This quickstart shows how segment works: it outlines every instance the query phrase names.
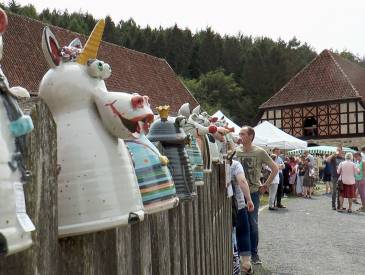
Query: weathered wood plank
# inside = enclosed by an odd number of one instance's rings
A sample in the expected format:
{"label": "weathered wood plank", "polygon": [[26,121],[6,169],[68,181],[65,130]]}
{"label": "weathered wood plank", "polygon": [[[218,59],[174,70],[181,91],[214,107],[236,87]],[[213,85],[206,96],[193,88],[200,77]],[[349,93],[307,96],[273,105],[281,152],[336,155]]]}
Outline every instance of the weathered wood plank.
{"label": "weathered wood plank", "polygon": [[186,215],[185,210],[184,203],[180,204],[179,207],[179,217],[180,237],[180,269],[181,275],[188,275],[187,264],[187,244],[186,223]]}
{"label": "weathered wood plank", "polygon": [[211,215],[212,219],[211,220],[212,224],[211,225],[212,231],[211,242],[212,246],[211,255],[211,259],[213,271],[213,274],[217,274],[217,259],[216,255],[217,249],[217,244],[219,241],[217,234],[217,189],[219,182],[219,166],[215,164],[215,174],[218,176],[216,181],[213,181],[211,185]]}
{"label": "weathered wood plank", "polygon": [[198,199],[193,201],[193,206],[194,230],[195,238],[194,247],[195,267],[195,274],[202,274],[201,265],[201,245],[200,247],[201,239],[201,234],[204,232],[200,232],[199,221],[198,203],[201,192],[198,192]]}
{"label": "weathered wood plank", "polygon": [[212,181],[212,177],[213,171],[212,172],[209,176],[209,181],[206,188],[204,196],[205,203],[204,204],[204,216],[205,222],[204,226],[205,238],[205,252],[204,250],[205,258],[206,274],[214,274],[212,273],[210,257],[211,249],[210,236],[212,231],[210,223],[211,217],[211,196],[210,198],[211,193],[210,193]]}
{"label": "weathered wood plank", "polygon": [[198,189],[198,207],[197,212],[199,225],[199,229],[198,234],[200,238],[200,258],[201,274],[204,275],[208,273],[206,273],[205,258],[205,234],[206,236],[205,227],[205,220],[204,216],[205,212],[204,213],[205,195],[206,191],[208,183],[209,183],[208,178],[209,177],[205,177],[205,180],[204,187]]}
{"label": "weathered wood plank", "polygon": [[169,231],[168,214],[165,210],[164,212],[154,214],[150,216],[151,239],[152,261],[152,274],[166,274],[166,275],[170,274],[171,269],[170,262],[170,254]]}
{"label": "weathered wood plank", "polygon": [[181,274],[180,261],[181,260],[180,255],[181,251],[180,246],[180,238],[181,238],[179,222],[179,208],[175,208],[168,211],[169,225],[170,250],[170,252],[171,274],[175,275],[179,275]]}
{"label": "weathered wood plank", "polygon": [[59,255],[58,274],[67,274],[71,269],[73,274],[117,274],[117,266],[118,262],[117,258],[116,235],[115,229],[104,231],[89,234],[66,238],[59,239]]}
{"label": "weathered wood plank", "polygon": [[133,274],[138,275],[147,275],[152,274],[152,261],[151,257],[152,253],[151,248],[150,225],[149,216],[145,215],[144,221],[140,223],[135,224],[131,226],[131,238],[133,242],[131,254],[132,254],[132,266]]}
{"label": "weathered wood plank", "polygon": [[188,248],[187,246],[188,260],[188,274],[197,274],[195,271],[195,262],[196,258],[194,246],[195,238],[194,226],[193,203],[194,202],[190,201],[185,203],[186,222],[187,228],[186,226],[187,238],[187,242]]}
{"label": "weathered wood plank", "polygon": [[[132,239],[131,229],[130,225],[125,227],[120,227],[116,229],[116,243],[115,243],[117,254],[117,274],[120,275],[126,275],[133,274],[133,269],[132,252],[131,254],[132,248],[132,242],[134,242],[134,239]],[[138,257],[141,255],[135,255]]]}

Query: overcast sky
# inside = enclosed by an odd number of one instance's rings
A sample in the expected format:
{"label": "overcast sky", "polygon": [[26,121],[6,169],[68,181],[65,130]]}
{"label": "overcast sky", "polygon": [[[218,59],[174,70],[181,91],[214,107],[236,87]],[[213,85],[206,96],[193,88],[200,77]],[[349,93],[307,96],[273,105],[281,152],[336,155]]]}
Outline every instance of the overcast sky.
{"label": "overcast sky", "polygon": [[287,41],[295,35],[300,41],[309,43],[318,53],[324,49],[349,50],[361,56],[365,56],[365,1],[359,0],[269,0],[142,0],[106,0],[102,1],[68,0],[56,1],[52,0],[16,0],[23,5],[31,3],[35,6],[38,12],[45,8],[73,11],[87,11],[97,18],[101,18],[110,15],[116,23],[122,20],[126,20],[132,17],[142,28],[148,24],[152,27],[168,27],[176,24],[182,28],[188,27],[194,32],[209,26],[221,34],[229,34],[234,35],[240,32],[246,35],[271,37],[275,40],[279,37]]}

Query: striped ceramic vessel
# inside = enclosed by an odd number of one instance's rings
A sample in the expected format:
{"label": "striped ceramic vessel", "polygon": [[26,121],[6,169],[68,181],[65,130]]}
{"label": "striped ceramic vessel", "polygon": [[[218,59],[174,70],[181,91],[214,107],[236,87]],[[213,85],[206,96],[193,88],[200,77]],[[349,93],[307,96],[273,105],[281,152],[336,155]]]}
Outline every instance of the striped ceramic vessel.
{"label": "striped ceramic vessel", "polygon": [[149,214],[158,212],[173,208],[177,205],[179,200],[176,195],[176,191],[174,183],[168,167],[161,163],[161,156],[157,148],[143,136],[139,139],[133,140],[126,140],[127,146],[131,154],[135,166],[135,170],[145,211],[145,213]]}
{"label": "striped ceramic vessel", "polygon": [[190,144],[186,145],[186,149],[189,159],[192,168],[195,185],[199,186],[204,185],[204,166],[202,157],[201,152],[197,144],[197,141],[195,137],[191,135],[191,137],[190,135],[191,140]]}

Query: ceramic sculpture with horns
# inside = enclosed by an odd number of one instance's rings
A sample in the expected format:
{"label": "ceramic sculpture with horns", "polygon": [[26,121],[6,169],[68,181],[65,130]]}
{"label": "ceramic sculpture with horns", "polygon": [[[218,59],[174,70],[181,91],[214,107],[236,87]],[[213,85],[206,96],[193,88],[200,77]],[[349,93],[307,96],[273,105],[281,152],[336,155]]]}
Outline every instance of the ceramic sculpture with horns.
{"label": "ceramic sculpture with horns", "polygon": [[61,166],[58,182],[59,237],[82,234],[106,229],[135,222],[143,219],[144,215],[143,205],[132,161],[125,144],[119,137],[129,135],[136,131],[140,121],[151,122],[153,118],[153,114],[147,102],[140,95],[114,92],[108,92],[104,82],[111,74],[111,67],[102,61],[96,59],[105,23],[103,19],[97,23],[83,49],[79,40],[75,39],[69,46],[61,49],[55,37],[48,27],[43,30],[42,46],[46,59],[51,67],[41,81],[39,95],[48,105],[57,124],[58,135],[58,161]]}
{"label": "ceramic sculpture with horns", "polygon": [[219,162],[219,152],[217,144],[213,135],[217,135],[217,129],[214,125],[209,119],[210,116],[205,112],[201,112],[201,108],[199,104],[198,106],[193,109],[191,113],[192,114],[191,118],[196,123],[204,127],[209,127],[214,126],[215,130],[208,133],[204,135],[202,139],[197,139],[199,147],[202,153],[203,160],[204,166],[204,173],[211,173],[212,169],[212,163],[216,163]]}
{"label": "ceramic sculpture with horns", "polygon": [[[16,100],[17,97],[29,97],[29,93],[22,87],[10,87],[7,79],[0,68],[0,255],[4,254],[9,255],[29,248],[32,244],[31,233],[35,228],[33,224],[26,213],[23,183],[30,180],[30,174],[25,168],[23,162],[23,153],[26,146],[25,139],[25,135],[33,129],[33,124],[31,118],[23,114]],[[8,23],[6,13],[0,8],[0,60],[2,57],[3,44],[2,35],[6,29]]]}
{"label": "ceramic sculpture with horns", "polygon": [[186,119],[182,126],[184,130],[191,138],[191,142],[186,145],[186,150],[188,154],[190,162],[192,167],[195,184],[198,186],[204,185],[204,164],[202,152],[205,153],[204,139],[208,133],[213,134],[217,131],[217,127],[214,125],[204,126],[198,123],[199,119],[198,114],[190,112],[190,103],[184,103],[180,108],[177,115],[184,116]]}

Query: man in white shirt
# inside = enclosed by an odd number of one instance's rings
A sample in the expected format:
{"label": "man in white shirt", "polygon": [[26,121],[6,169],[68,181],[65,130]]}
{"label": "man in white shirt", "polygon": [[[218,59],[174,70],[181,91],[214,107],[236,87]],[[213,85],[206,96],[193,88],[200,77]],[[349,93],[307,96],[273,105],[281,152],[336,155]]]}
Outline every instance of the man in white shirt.
{"label": "man in white shirt", "polygon": [[282,205],[281,201],[283,194],[283,181],[284,179],[282,170],[286,167],[285,166],[283,159],[280,156],[281,152],[279,147],[278,149],[277,147],[273,149],[273,155],[274,153],[277,157],[275,161],[275,162],[278,166],[279,170],[279,182],[277,190],[276,199],[276,204],[277,208],[287,208],[283,205]]}

